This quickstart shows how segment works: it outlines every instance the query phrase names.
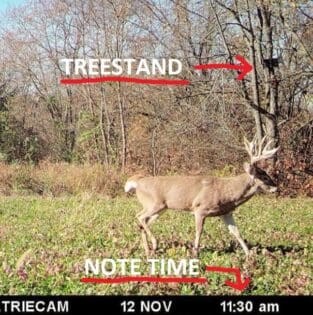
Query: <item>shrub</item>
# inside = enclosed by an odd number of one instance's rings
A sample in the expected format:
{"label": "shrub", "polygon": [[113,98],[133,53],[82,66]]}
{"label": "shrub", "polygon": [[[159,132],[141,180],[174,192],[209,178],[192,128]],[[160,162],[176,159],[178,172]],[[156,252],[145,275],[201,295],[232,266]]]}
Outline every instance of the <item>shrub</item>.
{"label": "shrub", "polygon": [[40,163],[36,166],[24,164],[14,164],[10,165],[2,163],[0,171],[0,194],[8,195],[14,193],[30,193],[43,194],[55,196],[68,195],[74,195],[88,192],[89,193],[103,194],[109,197],[114,197],[123,192],[123,185],[126,179],[126,175],[113,168],[107,168],[100,164],[85,164],[81,165],[77,164],[61,163],[51,163],[46,161]]}

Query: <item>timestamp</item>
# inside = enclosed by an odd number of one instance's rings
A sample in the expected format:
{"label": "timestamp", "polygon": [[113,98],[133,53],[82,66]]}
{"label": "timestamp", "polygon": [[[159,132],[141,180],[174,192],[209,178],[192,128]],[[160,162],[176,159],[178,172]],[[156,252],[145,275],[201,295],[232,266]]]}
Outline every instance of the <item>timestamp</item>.
{"label": "timestamp", "polygon": [[222,301],[220,304],[223,313],[227,314],[228,313],[252,313],[253,311],[253,314],[260,313],[279,313],[280,309],[279,304],[277,303],[257,303],[255,306],[254,304],[251,300],[241,301],[242,300],[234,301],[230,300],[228,301]]}
{"label": "timestamp", "polygon": [[252,301],[247,300],[249,301],[224,301],[220,303],[222,310],[223,313],[234,313],[239,312],[237,313],[244,312],[251,313],[253,310],[254,306],[252,302]]}

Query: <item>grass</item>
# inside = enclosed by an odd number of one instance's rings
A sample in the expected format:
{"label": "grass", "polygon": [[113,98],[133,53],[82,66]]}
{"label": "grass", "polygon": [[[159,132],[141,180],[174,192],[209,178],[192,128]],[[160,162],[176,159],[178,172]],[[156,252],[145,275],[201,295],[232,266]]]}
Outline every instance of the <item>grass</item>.
{"label": "grass", "polygon": [[[113,199],[104,198],[94,194],[85,193],[78,196],[66,196],[55,198],[47,196],[12,196],[0,197],[0,294],[240,294],[223,284],[227,275],[212,273],[206,273],[209,282],[205,285],[195,284],[166,284],[130,283],[119,285],[91,284],[80,283],[79,279],[84,276],[84,262],[86,258],[144,258],[140,234],[134,215],[140,208],[135,198],[118,197]],[[232,242],[232,238],[218,218],[208,218],[201,241],[202,247],[199,259],[202,269],[206,265],[233,267],[239,267],[251,276],[251,286],[241,294],[293,294],[312,294],[313,247],[312,243],[313,227],[312,199],[306,198],[286,199],[277,199],[266,196],[257,196],[236,210],[235,215],[240,231],[252,249],[253,255],[249,262],[245,261],[243,251]],[[176,260],[192,257],[191,244],[194,234],[194,226],[193,217],[187,213],[168,211],[153,226],[152,230],[159,241],[160,248],[154,257],[172,258]]]}
{"label": "grass", "polygon": [[22,164],[10,164],[0,163],[0,195],[30,195],[37,194],[45,196],[50,196],[57,197],[73,195],[90,192],[103,195],[107,197],[114,197],[123,192],[123,185],[126,179],[126,175],[122,175],[119,171],[112,167],[108,168],[100,164],[72,164],[63,162],[53,163],[46,161],[42,161],[38,165]]}

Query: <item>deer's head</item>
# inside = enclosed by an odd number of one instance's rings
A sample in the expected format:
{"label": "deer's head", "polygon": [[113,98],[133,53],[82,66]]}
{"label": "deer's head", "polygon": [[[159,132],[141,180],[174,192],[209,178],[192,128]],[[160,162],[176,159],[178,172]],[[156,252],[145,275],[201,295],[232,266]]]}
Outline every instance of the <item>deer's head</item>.
{"label": "deer's head", "polygon": [[277,187],[275,183],[269,175],[262,169],[256,166],[256,163],[259,161],[268,159],[274,156],[277,151],[278,151],[279,147],[271,149],[268,149],[273,141],[269,141],[264,145],[266,138],[265,136],[259,143],[255,136],[254,138],[250,143],[245,137],[244,140],[245,148],[248,153],[250,157],[250,163],[244,163],[244,168],[254,182],[254,186],[258,189],[263,191],[273,193],[277,191]]}

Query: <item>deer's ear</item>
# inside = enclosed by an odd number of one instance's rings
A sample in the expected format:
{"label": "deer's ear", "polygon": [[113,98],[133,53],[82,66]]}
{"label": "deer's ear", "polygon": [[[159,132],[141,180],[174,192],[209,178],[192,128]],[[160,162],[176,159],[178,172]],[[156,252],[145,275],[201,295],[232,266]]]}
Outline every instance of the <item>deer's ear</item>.
{"label": "deer's ear", "polygon": [[255,176],[255,168],[254,166],[249,164],[250,163],[245,162],[244,164],[244,168],[245,172],[249,174],[251,176]]}

